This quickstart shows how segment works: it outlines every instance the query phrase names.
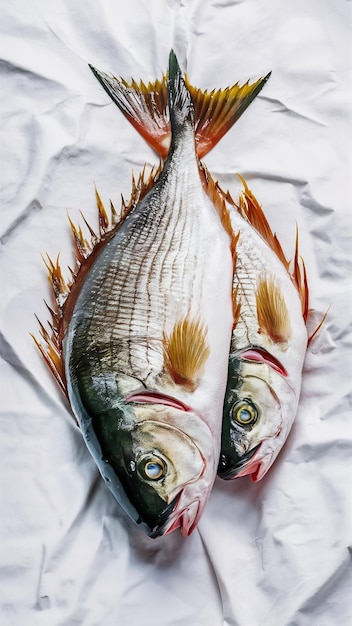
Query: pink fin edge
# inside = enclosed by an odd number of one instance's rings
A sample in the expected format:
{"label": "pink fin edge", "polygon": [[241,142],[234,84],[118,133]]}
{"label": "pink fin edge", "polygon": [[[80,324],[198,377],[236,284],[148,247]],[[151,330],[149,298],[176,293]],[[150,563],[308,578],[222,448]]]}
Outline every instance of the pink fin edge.
{"label": "pink fin edge", "polygon": [[125,402],[130,403],[130,402],[143,404],[147,403],[154,404],[161,404],[180,410],[188,412],[191,411],[190,407],[173,397],[163,393],[151,390],[141,390],[143,391],[134,392],[130,394],[125,398]]}
{"label": "pink fin edge", "polygon": [[262,363],[264,363],[268,365],[283,376],[286,377],[288,376],[288,372],[281,363],[281,362],[268,352],[261,348],[255,347],[251,347],[253,348],[246,349],[239,354],[240,358],[244,360]]}

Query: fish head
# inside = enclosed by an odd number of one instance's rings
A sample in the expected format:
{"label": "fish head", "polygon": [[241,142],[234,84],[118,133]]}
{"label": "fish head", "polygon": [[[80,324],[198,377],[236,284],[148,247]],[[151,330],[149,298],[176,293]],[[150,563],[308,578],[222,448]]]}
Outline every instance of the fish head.
{"label": "fish head", "polygon": [[103,403],[99,403],[99,393],[95,395],[88,409],[90,422],[89,433],[83,428],[87,444],[110,490],[129,516],[152,537],[162,536],[180,527],[183,535],[188,536],[196,526],[204,507],[216,473],[213,437],[209,427],[196,412],[184,403],[170,396],[150,390],[143,390],[125,395],[122,400],[107,402],[106,395]]}
{"label": "fish head", "polygon": [[221,450],[218,471],[220,477],[227,480],[249,474],[254,481],[260,480],[267,473],[287,438],[296,414],[299,391],[298,380],[294,386],[286,370],[280,362],[263,350],[254,351],[250,350],[243,354],[231,355],[229,362],[228,378],[224,404],[221,443]]}

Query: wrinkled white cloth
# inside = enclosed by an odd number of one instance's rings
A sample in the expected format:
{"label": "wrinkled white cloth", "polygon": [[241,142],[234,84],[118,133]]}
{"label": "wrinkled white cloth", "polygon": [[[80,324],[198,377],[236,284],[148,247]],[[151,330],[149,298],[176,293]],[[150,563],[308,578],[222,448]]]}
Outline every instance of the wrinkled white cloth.
{"label": "wrinkled white cloth", "polygon": [[[347,626],[351,617],[351,453],[352,443],[351,410],[351,160],[350,156],[351,86],[350,3],[346,1],[262,0],[127,0],[71,0],[2,1],[0,26],[1,112],[1,296],[0,300],[1,358],[1,623],[5,626],[122,626]],[[44,321],[49,316],[43,301],[51,298],[41,253],[55,258],[60,250],[62,266],[72,265],[72,243],[66,212],[78,223],[80,209],[92,224],[96,219],[94,182],[104,201],[119,204],[121,192],[128,198],[132,169],[137,175],[144,163],[157,163],[157,158],[106,95],[86,64],[128,78],[154,80],[166,71],[169,48],[174,48],[193,85],[210,89],[260,77],[272,70],[272,77],[256,100],[204,161],[215,178],[235,195],[239,185],[235,172],[243,174],[261,203],[288,256],[293,253],[296,225],[308,271],[311,301],[318,321],[330,306],[325,325],[307,351],[299,409],[289,440],[268,475],[256,485],[246,478],[228,482],[217,480],[198,528],[187,540],[177,532],[156,541],[145,537],[127,521],[102,481],[73,420],[68,405],[38,353],[29,334],[38,332],[34,312]]]}

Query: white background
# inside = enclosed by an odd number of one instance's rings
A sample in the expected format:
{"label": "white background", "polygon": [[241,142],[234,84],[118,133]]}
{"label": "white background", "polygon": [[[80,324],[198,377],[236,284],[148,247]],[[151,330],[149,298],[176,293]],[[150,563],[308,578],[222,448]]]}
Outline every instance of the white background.
{"label": "white background", "polygon": [[[351,537],[351,320],[351,45],[350,3],[342,0],[227,0],[85,0],[16,0],[2,1],[0,24],[2,92],[1,153],[1,320],[1,572],[2,624],[60,626],[337,626],[349,624],[351,572],[348,548]],[[91,223],[95,221],[94,181],[104,201],[119,204],[121,191],[128,197],[132,169],[137,175],[144,163],[155,164],[158,159],[114,106],[88,68],[88,61],[105,72],[152,81],[166,71],[169,48],[173,46],[192,83],[203,88],[218,88],[273,72],[263,91],[233,129],[204,160],[215,178],[236,195],[236,171],[245,176],[290,255],[293,251],[296,222],[309,275],[311,302],[318,318],[331,306],[325,326],[307,352],[299,410],[290,438],[269,474],[256,485],[246,478],[230,482],[217,480],[204,515],[196,531],[187,540],[177,532],[156,541],[145,537],[130,525],[104,485],[72,419],[69,408],[28,335],[37,330],[34,312],[44,321],[48,316],[42,299],[50,300],[50,291],[40,254],[48,252],[54,259],[60,250],[62,265],[72,264],[72,246],[66,211],[78,222],[81,209]]]}

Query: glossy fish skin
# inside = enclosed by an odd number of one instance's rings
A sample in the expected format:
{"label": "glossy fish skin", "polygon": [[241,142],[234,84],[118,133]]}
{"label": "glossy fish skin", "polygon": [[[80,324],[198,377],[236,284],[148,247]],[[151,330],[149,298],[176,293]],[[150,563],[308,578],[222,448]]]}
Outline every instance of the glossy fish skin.
{"label": "glossy fish skin", "polygon": [[153,537],[181,527],[182,534],[187,535],[196,527],[216,475],[220,436],[222,406],[226,382],[227,360],[232,324],[231,286],[232,282],[232,262],[229,237],[202,185],[195,149],[192,104],[175,57],[171,52],[168,84],[172,134],[170,151],[156,185],[131,212],[112,238],[105,244],[84,278],[64,333],[63,350],[68,396],[88,446],[109,488],[131,518]]}
{"label": "glossy fish skin", "polygon": [[[286,264],[280,246],[278,255],[256,230],[234,207],[231,213],[231,220],[234,230],[240,234],[236,250],[236,268],[234,276],[235,299],[239,307],[239,315],[232,335],[227,387],[225,395],[220,459],[218,471],[221,478],[228,479],[248,475],[254,480],[260,480],[268,471],[286,440],[296,414],[299,398],[303,363],[307,347],[308,337],[305,322],[308,292],[302,276],[301,297]],[[245,188],[244,198],[255,205],[255,199],[244,182]]]}

